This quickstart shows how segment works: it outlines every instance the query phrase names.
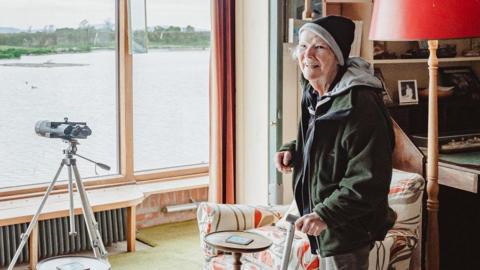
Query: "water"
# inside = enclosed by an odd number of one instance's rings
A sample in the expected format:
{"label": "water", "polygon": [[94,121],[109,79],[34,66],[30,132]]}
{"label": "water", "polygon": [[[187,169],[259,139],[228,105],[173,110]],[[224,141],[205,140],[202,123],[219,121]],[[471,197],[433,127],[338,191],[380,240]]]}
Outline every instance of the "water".
{"label": "water", "polygon": [[[0,60],[0,188],[38,183],[49,182],[58,168],[63,156],[62,149],[67,145],[58,139],[50,139],[37,136],[34,132],[34,125],[39,120],[61,121],[67,115],[71,121],[85,121],[94,132],[87,140],[81,140],[78,153],[111,166],[112,170],[108,172],[97,169],[99,175],[119,174],[118,106],[117,101],[115,51],[96,51],[90,53],[31,56],[23,57],[19,60]],[[208,162],[208,51],[171,51],[153,50],[148,55],[134,55],[134,152],[135,170],[137,171]],[[1,66],[10,63],[47,63],[45,62],[85,64],[80,66],[46,67]],[[79,159],[79,169],[82,177],[86,178],[96,175],[94,165]],[[61,178],[66,179],[66,171]]]}

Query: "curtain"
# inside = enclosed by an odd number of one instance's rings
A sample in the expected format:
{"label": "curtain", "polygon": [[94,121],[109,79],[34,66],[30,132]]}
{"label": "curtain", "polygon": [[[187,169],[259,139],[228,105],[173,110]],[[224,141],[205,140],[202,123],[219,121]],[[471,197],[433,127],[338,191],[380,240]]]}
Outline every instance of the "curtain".
{"label": "curtain", "polygon": [[210,200],[219,203],[235,203],[235,87],[235,0],[211,0],[212,16],[212,25],[210,79],[210,168]]}

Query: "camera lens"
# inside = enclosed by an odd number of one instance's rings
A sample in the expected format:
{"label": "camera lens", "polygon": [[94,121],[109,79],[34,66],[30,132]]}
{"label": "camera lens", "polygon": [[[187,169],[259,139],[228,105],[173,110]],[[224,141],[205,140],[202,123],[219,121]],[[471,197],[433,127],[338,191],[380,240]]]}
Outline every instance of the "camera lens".
{"label": "camera lens", "polygon": [[35,126],[35,131],[37,135],[42,136],[48,137],[48,135],[47,134],[50,129],[50,121],[46,120],[40,120],[42,121],[38,121]]}

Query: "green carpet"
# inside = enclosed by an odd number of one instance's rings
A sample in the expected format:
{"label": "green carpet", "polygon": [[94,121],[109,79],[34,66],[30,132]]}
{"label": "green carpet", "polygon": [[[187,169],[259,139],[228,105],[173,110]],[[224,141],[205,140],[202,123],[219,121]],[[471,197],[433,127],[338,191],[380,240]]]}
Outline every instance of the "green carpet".
{"label": "green carpet", "polygon": [[199,241],[199,234],[196,220],[162,225],[140,230],[137,235],[137,239],[154,246],[146,250],[138,251],[134,253],[126,253],[109,256],[109,260],[113,270],[165,270],[202,269],[203,263],[203,258],[200,247]]}

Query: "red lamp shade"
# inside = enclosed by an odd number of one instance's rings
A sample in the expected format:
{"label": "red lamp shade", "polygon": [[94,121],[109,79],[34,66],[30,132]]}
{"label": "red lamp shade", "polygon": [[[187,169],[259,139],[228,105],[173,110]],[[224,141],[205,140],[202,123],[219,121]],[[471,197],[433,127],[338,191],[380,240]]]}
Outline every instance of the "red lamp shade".
{"label": "red lamp shade", "polygon": [[375,0],[369,37],[372,40],[395,41],[422,40],[432,40],[476,37],[480,36],[480,0]]}

